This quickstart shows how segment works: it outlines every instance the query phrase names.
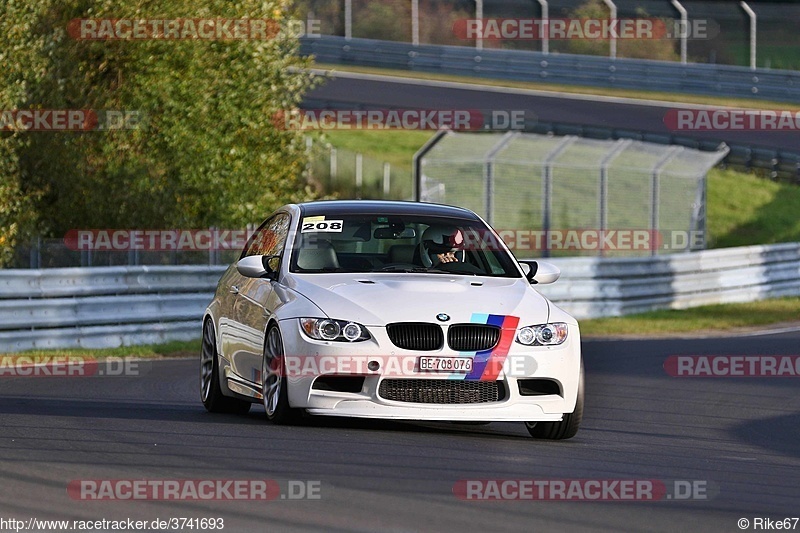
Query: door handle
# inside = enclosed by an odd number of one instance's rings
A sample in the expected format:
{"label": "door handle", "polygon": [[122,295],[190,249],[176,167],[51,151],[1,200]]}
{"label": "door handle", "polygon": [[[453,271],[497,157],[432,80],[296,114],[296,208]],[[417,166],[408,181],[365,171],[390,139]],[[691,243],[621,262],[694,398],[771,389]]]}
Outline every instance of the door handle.
{"label": "door handle", "polygon": [[234,285],[233,284],[230,288],[230,293],[236,295],[240,294],[239,293],[239,287]]}

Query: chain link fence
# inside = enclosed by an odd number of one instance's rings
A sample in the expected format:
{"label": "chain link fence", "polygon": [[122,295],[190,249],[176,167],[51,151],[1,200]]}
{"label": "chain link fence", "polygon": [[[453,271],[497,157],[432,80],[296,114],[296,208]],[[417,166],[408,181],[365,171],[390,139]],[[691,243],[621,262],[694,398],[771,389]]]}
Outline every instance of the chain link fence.
{"label": "chain link fence", "polygon": [[513,132],[498,134],[446,132],[419,160],[418,190],[421,201],[463,206],[481,214],[518,253],[537,256],[566,255],[645,255],[705,248],[706,173],[728,153],[726,147],[710,152],[631,140],[604,141],[575,137]]}
{"label": "chain link fence", "polygon": [[[6,268],[37,269],[42,268],[97,267],[151,265],[229,265],[238,258],[246,238],[261,221],[256,221],[244,229],[163,229],[172,237],[172,243],[159,249],[148,249],[146,234],[142,240],[144,244],[138,247],[129,245],[134,233],[142,229],[117,230],[113,229],[75,230],[69,233],[92,231],[92,249],[78,247],[75,235],[67,235],[63,238],[37,238],[16,248],[15,253]],[[411,166],[394,165],[342,147],[337,147],[309,136],[307,142],[309,160],[307,170],[309,179],[319,187],[321,196],[345,199],[411,199],[413,184]],[[118,232],[123,234],[118,240]],[[215,244],[219,239],[223,243]]]}
{"label": "chain link fence", "polygon": [[324,196],[334,195],[341,199],[381,199],[392,200],[410,199],[412,193],[412,177],[411,166],[402,166],[370,157],[358,152],[341,147],[334,146],[329,143],[315,141],[309,136],[309,176],[321,189]]}
{"label": "chain link fence", "polygon": [[[319,20],[321,34],[421,44],[448,45],[477,47],[477,40],[460,38],[453,29],[458,20],[479,18],[478,10],[480,5],[482,17],[488,19],[523,18],[545,18],[540,3],[533,0],[345,0],[297,0],[297,17]],[[685,7],[689,24],[700,24],[709,30],[701,36],[691,35],[687,43],[689,62],[747,66],[750,62],[750,19],[738,0],[693,0],[680,3]],[[759,0],[749,3],[757,14],[757,67],[795,70],[800,68],[800,49],[797,45],[796,21],[800,15],[800,4],[795,2]],[[680,13],[671,0],[615,0],[618,18],[656,17],[672,24],[680,19]],[[672,50],[675,62],[679,57],[679,38],[662,39],[667,46],[653,46],[653,41],[624,48],[624,40],[618,57],[636,57],[644,59],[666,59],[663,54]],[[549,42],[550,53],[583,53],[609,55],[608,41],[599,41],[601,46],[575,48],[573,40],[563,39]],[[482,47],[542,51],[543,43],[538,39],[483,39]],[[550,18],[567,17],[588,0],[549,0],[548,5]],[[610,14],[603,3],[603,12]]]}

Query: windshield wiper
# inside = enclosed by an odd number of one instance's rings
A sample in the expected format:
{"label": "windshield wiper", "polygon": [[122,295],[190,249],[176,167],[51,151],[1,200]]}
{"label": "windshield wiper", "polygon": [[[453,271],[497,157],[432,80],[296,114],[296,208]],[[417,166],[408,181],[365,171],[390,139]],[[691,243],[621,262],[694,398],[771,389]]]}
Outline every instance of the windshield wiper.
{"label": "windshield wiper", "polygon": [[421,267],[414,267],[392,266],[388,266],[371,271],[374,272],[390,272],[413,273],[421,273],[428,272],[428,269]]}

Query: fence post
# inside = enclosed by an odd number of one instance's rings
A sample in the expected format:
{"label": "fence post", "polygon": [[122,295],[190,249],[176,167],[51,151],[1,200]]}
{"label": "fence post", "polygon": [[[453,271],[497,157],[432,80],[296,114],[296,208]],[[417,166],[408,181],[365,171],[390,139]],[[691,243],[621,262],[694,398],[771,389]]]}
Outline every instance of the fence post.
{"label": "fence post", "polygon": [[[660,183],[660,174],[665,165],[676,155],[683,150],[683,147],[677,146],[672,146],[662,158],[654,166],[651,178],[651,222],[650,226],[651,234],[651,242],[657,242],[655,234],[659,229],[659,207],[660,197],[659,193]],[[657,248],[651,245],[651,256],[657,255]]]}
{"label": "fence post", "polygon": [[750,18],[750,67],[752,70],[756,70],[757,25],[757,16],[756,14],[745,1],[741,1],[740,5]]}
{"label": "fence post", "polygon": [[550,257],[549,240],[549,232],[551,228],[552,200],[552,171],[553,161],[565,150],[579,138],[575,136],[565,136],[559,144],[557,145],[545,156],[543,170],[543,193],[542,197],[543,217],[544,246],[543,257]]}
{"label": "fence post", "polygon": [[352,0],[345,0],[345,40],[352,40]]}
{"label": "fence post", "polygon": [[419,0],[412,0],[412,42],[413,46],[419,46],[419,6]]}
{"label": "fence post", "polygon": [[[608,182],[608,168],[611,162],[634,141],[627,139],[619,139],[614,145],[606,156],[601,160],[600,167],[599,202],[599,227],[601,234],[603,234],[607,228],[607,204],[608,196],[607,192]],[[604,255],[604,251],[602,246],[600,246],[599,255]]]}
{"label": "fence post", "polygon": [[494,194],[494,160],[500,151],[515,137],[520,133],[516,131],[508,131],[501,138],[487,153],[484,165],[485,209],[485,217],[489,225],[493,225],[494,215],[494,204],[493,200]]}
{"label": "fence post", "polygon": [[[616,35],[613,31],[609,40],[610,42],[610,55],[611,59],[616,59],[617,55],[617,42]],[[617,8],[612,0],[603,0],[605,4],[609,7],[610,11],[610,18],[613,23],[617,18]]]}
{"label": "fence post", "polygon": [[334,146],[330,146],[330,181],[331,183],[337,179],[338,167],[337,150]]}
{"label": "fence post", "polygon": [[672,4],[679,13],[681,22],[681,36],[680,34],[681,44],[680,46],[681,64],[687,64],[687,43],[689,30],[688,23],[687,11],[678,0],[671,0]]}
{"label": "fence post", "polygon": [[215,245],[216,241],[215,236],[216,235],[215,230],[212,226],[209,230],[211,235],[210,244],[208,252],[208,265],[214,265],[215,263],[214,257],[215,253]]}
{"label": "fence post", "polygon": [[549,33],[550,29],[549,20],[549,7],[548,0],[538,0],[541,7],[542,16],[541,16],[543,24],[542,25],[542,52],[545,56],[549,54]]}
{"label": "fence post", "polygon": [[391,181],[391,168],[390,163],[384,161],[383,170],[383,193],[384,199],[390,195]]}
{"label": "fence post", "polygon": [[41,262],[41,237],[37,236],[35,241],[31,243],[30,256],[29,255],[30,260],[29,263],[31,269],[36,269],[40,268]]}
{"label": "fence post", "polygon": [[413,181],[413,200],[417,202],[422,201],[422,182],[424,178],[422,167],[423,159],[450,130],[446,129],[440,129],[414,154],[412,161],[413,169],[413,173],[412,177]]}
{"label": "fence post", "polygon": [[363,182],[363,157],[361,153],[356,153],[355,159],[356,167],[356,174],[355,178],[356,188],[356,198],[359,199],[361,198],[361,193]]}
{"label": "fence post", "polygon": [[476,19],[478,22],[480,30],[478,35],[476,37],[476,43],[475,45],[477,50],[483,50],[483,0],[475,0],[476,4]]}

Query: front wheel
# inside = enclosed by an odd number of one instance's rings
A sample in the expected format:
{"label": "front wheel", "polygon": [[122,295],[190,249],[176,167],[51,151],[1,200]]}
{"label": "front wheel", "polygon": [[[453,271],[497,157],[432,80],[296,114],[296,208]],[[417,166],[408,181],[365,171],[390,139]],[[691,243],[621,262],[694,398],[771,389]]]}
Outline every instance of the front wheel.
{"label": "front wheel", "polygon": [[269,329],[266,337],[264,355],[262,365],[262,389],[263,401],[267,417],[273,424],[291,424],[299,418],[300,410],[289,407],[287,380],[285,374],[284,349],[279,328],[274,324]]}
{"label": "front wheel", "polygon": [[250,408],[250,402],[224,396],[221,390],[218,361],[214,328],[210,319],[204,323],[200,363],[200,384],[201,400],[207,411],[214,413],[232,413],[243,414],[248,412]]}
{"label": "front wheel", "polygon": [[581,361],[577,400],[575,408],[572,413],[564,414],[562,420],[557,422],[525,422],[526,427],[532,437],[542,439],[559,440],[568,439],[574,437],[577,433],[582,420],[584,405],[584,371],[583,364]]}

